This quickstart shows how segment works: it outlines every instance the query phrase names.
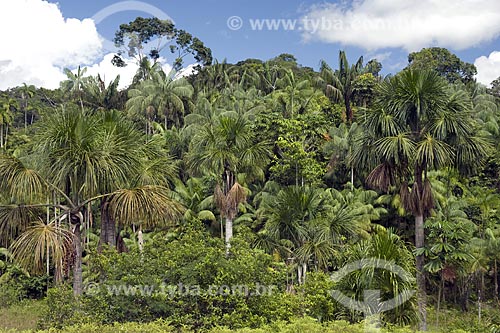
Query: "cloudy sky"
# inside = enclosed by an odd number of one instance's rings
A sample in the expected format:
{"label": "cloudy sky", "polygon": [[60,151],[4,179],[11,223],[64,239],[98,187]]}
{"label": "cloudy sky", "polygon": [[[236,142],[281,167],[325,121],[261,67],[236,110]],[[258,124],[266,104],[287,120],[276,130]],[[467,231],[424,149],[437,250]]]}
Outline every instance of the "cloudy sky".
{"label": "cloudy sky", "polygon": [[[177,26],[190,32],[205,42],[212,50],[216,59],[235,62],[249,58],[268,59],[282,53],[292,53],[302,65],[317,68],[322,58],[336,68],[338,49],[345,49],[352,62],[362,55],[367,59],[376,58],[384,64],[384,74],[396,72],[406,66],[408,53],[432,46],[446,47],[465,61],[473,63],[478,67],[478,81],[487,85],[500,75],[500,1],[484,0],[348,0],[326,1],[276,0],[156,0],[134,1],[94,0],[86,1],[64,0],[0,0],[0,90],[25,83],[55,89],[65,77],[62,73],[63,68],[74,69],[80,65],[89,67],[88,73],[94,75],[101,73],[108,82],[120,73],[122,86],[129,84],[137,66],[131,59],[128,66],[122,69],[114,68],[110,62],[114,49],[110,41],[121,23],[126,23],[138,16],[155,16],[172,19]],[[169,70],[169,54],[164,54],[164,69]]]}

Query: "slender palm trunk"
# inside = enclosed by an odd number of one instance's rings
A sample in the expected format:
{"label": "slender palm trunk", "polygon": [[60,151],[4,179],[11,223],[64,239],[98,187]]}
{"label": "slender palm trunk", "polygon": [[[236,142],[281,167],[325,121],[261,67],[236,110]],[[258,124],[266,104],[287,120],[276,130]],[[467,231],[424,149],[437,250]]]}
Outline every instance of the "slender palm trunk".
{"label": "slender palm trunk", "polygon": [[221,237],[221,239],[224,239],[224,226],[223,221],[221,216],[220,221]]}
{"label": "slender palm trunk", "polygon": [[[427,330],[427,324],[426,301],[426,288],[424,268],[424,256],[419,254],[416,258],[416,265],[417,273],[416,277],[417,283],[417,299],[418,307],[420,318],[420,330],[425,331]],[[420,215],[415,216],[415,245],[417,249],[424,247],[424,219],[422,214],[418,214]]]}
{"label": "slender palm trunk", "polygon": [[77,223],[74,227],[74,236],[73,234],[74,239],[75,259],[73,270],[73,291],[75,296],[78,296],[82,294],[82,254],[81,231],[81,223]]}
{"label": "slender palm trunk", "polygon": [[494,277],[494,283],[495,295],[495,299],[498,303],[498,272],[497,265],[497,261],[495,258],[494,263],[494,273],[493,271]]}
{"label": "slender palm trunk", "polygon": [[230,246],[230,240],[232,239],[233,235],[233,223],[232,219],[226,217],[225,227],[226,231],[225,236],[226,248],[227,252],[229,252]]}
{"label": "slender palm trunk", "polygon": [[2,124],[0,124],[0,148],[3,148],[4,136],[4,125]]}
{"label": "slender palm trunk", "polygon": [[139,225],[138,232],[138,247],[141,254],[143,251],[144,241],[142,229],[142,225]]}
{"label": "slender palm trunk", "polygon": [[351,166],[351,191],[355,190],[354,189],[354,168],[355,167]]}
{"label": "slender palm trunk", "polygon": [[50,271],[50,252],[49,243],[47,243],[46,250],[46,266],[47,284],[47,289],[48,287],[48,282]]}

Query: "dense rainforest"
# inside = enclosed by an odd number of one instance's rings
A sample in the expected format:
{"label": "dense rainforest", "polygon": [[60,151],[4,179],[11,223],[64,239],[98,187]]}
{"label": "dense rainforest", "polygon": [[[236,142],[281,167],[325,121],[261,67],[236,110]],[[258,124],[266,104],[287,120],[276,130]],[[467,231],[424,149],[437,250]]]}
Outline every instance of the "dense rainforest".
{"label": "dense rainforest", "polygon": [[[488,88],[475,82],[476,69],[444,48],[430,48],[409,54],[407,67],[395,75],[381,76],[382,64],[376,60],[350,62],[343,50],[324,55],[318,70],[301,66],[292,54],[282,54],[270,60],[248,59],[234,64],[213,60],[210,49],[188,33],[157,20],[140,19],[120,27],[115,42],[127,51],[118,53],[112,61],[122,67],[124,54],[136,57],[139,68],[130,87],[119,89],[120,76],[107,83],[101,76],[87,76],[85,67],[65,71],[67,78],[55,91],[25,84],[0,93],[0,306],[3,310],[21,305],[41,309],[37,329],[66,328],[72,332],[116,331],[122,322],[127,332],[188,330],[225,332],[242,329],[283,332],[361,332],[366,314],[378,314],[384,329],[401,332],[412,329],[465,332],[500,332],[499,290],[500,230],[500,77]],[[141,45],[165,29],[172,43],[176,69],[181,69],[185,54],[194,57],[200,64],[192,74],[163,70],[158,49],[145,54]],[[378,290],[381,301],[403,297],[405,302],[369,311],[355,306],[355,300],[368,302],[365,290]],[[352,263],[362,263],[336,279],[331,277]],[[144,38],[132,46],[126,39],[132,32]],[[351,303],[335,296],[339,290]]]}

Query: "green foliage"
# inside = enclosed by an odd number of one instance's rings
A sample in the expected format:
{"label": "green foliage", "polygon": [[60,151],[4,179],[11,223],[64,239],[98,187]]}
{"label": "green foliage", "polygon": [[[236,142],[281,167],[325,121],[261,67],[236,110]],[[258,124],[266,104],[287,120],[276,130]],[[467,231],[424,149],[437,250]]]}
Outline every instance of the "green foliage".
{"label": "green foliage", "polygon": [[157,18],[146,18],[138,17],[128,24],[124,24],[120,25],[120,29],[116,32],[114,40],[116,46],[122,49],[113,59],[113,64],[119,67],[123,67],[125,63],[122,58],[122,54],[126,54],[130,57],[136,57],[139,64],[145,56],[143,50],[146,44],[156,37],[164,42],[151,49],[148,55],[155,62],[159,59],[162,49],[168,45],[172,54],[177,54],[173,62],[175,69],[181,69],[183,62],[183,58],[188,54],[192,54],[197,61],[204,65],[210,65],[212,61],[212,57],[211,50],[204,45],[202,41],[183,30],[177,29],[171,21],[167,20],[161,20]]}
{"label": "green foliage", "polygon": [[111,251],[93,257],[91,264],[93,281],[88,281],[88,286],[97,287],[97,290],[87,288],[87,293],[77,301],[67,289],[50,290],[48,298],[51,308],[42,321],[43,326],[57,323],[64,325],[84,322],[107,323],[133,321],[148,322],[160,317],[165,318],[177,327],[209,328],[215,325],[234,327],[258,326],[278,320],[287,320],[297,312],[298,304],[295,296],[283,292],[286,278],[283,264],[273,261],[272,257],[260,251],[249,248],[245,242],[235,239],[232,244],[230,257],[226,256],[225,248],[221,240],[212,238],[203,232],[191,231],[177,239],[167,242],[160,238],[146,245],[143,252],[118,253]]}
{"label": "green foliage", "polygon": [[307,275],[305,284],[303,286],[304,295],[303,296],[302,303],[306,309],[305,314],[310,317],[315,318],[321,322],[327,322],[335,319],[342,307],[334,300],[330,292],[335,289],[335,285],[330,275],[323,272],[312,272]]}
{"label": "green foliage", "polygon": [[431,69],[436,71],[447,80],[451,83],[459,81],[466,83],[473,81],[477,71],[476,67],[472,64],[461,61],[456,55],[444,48],[433,47],[431,48],[425,48],[418,52],[413,52],[408,56],[409,66],[410,68],[421,69]]}
{"label": "green foliage", "polygon": [[18,265],[9,261],[0,261],[0,307],[5,307],[10,305],[19,303],[22,299],[35,299],[43,297],[47,288],[47,283],[50,281],[46,275],[39,275],[31,276]]}
{"label": "green foliage", "polygon": [[316,185],[321,181],[326,169],[326,163],[321,158],[320,146],[325,141],[324,134],[326,131],[326,121],[321,114],[316,113],[314,114],[299,115],[294,119],[277,119],[274,123],[277,127],[277,136],[276,144],[278,151],[274,158],[274,163],[270,168],[271,174],[271,178],[283,184],[307,184]]}
{"label": "green foliage", "polygon": [[[500,120],[496,79],[491,90],[472,83],[474,68],[442,48],[425,49],[410,55],[410,68],[382,82],[379,61],[348,63],[345,52],[339,52],[338,70],[323,63],[320,73],[300,65],[292,54],[284,54],[267,61],[248,59],[232,65],[225,61],[204,67],[186,79],[162,72],[159,57],[165,46],[176,54],[176,68],[189,53],[205,65],[212,60],[210,51],[197,39],[166,21],[140,18],[119,28],[116,39],[124,55],[136,57],[139,68],[130,89],[118,90],[119,77],[107,84],[101,77],[85,77],[86,68],[66,72],[68,79],[55,91],[25,85],[0,93],[0,146],[7,152],[0,159],[0,246],[15,244],[15,257],[0,249],[0,302],[6,305],[43,296],[49,283],[48,304],[39,327],[62,327],[69,332],[212,330],[216,332],[362,332],[362,315],[337,303],[329,292],[336,288],[359,300],[366,289],[381,289],[384,300],[413,287],[413,282],[403,281],[383,270],[363,267],[335,285],[329,274],[354,260],[387,260],[414,274],[414,253],[427,271],[423,285],[440,307],[438,318],[431,309],[430,324],[439,324],[442,332],[494,332],[500,326],[496,306],[483,303],[498,297],[499,208]],[[396,326],[415,322],[414,298],[400,307],[382,315],[386,332],[409,332],[411,328]],[[412,253],[405,242],[412,237],[410,214],[424,216],[426,220],[426,243]],[[214,285],[256,287],[276,287],[270,295],[238,295],[223,287],[218,294],[207,292]],[[74,262],[81,260],[86,294],[76,298],[67,286],[71,279],[78,282],[78,269],[68,275]],[[58,218],[69,211],[75,235],[82,229],[82,250],[71,250],[78,243],[67,233],[51,230],[55,224],[65,231],[72,224]],[[475,307],[479,296],[484,310],[482,322],[475,324],[474,310],[461,315],[445,307],[458,302],[464,310]],[[239,236],[231,241],[230,252],[218,236],[230,235],[230,224],[222,225],[223,217],[230,217]],[[53,280],[42,274],[30,276],[19,267],[31,263],[36,256],[38,270],[55,276]],[[159,46],[146,55],[143,47],[159,36]],[[401,239],[373,221],[395,228]],[[367,189],[369,185],[389,192],[384,195]],[[348,319],[356,325],[334,319]],[[423,228],[415,231],[423,237]]]}

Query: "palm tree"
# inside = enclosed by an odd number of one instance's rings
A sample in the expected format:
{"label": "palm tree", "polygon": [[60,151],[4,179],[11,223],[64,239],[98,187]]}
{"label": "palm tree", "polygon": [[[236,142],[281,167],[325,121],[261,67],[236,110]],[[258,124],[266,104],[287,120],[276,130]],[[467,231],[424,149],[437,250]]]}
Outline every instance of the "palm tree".
{"label": "palm tree", "polygon": [[173,195],[173,198],[183,204],[186,209],[184,216],[185,220],[190,220],[195,217],[201,220],[209,220],[215,223],[216,219],[215,216],[210,209],[213,203],[213,196],[208,196],[206,185],[202,183],[202,179],[193,177],[187,180],[185,184],[177,179]]}
{"label": "palm tree", "polygon": [[350,168],[351,174],[350,180],[351,184],[351,189],[354,189],[354,168],[347,157],[352,153],[352,148],[356,137],[361,129],[356,122],[350,125],[343,123],[336,127],[330,128],[329,134],[331,139],[324,145],[323,150],[326,154],[330,156],[329,169],[333,169],[340,163],[344,163]]}
{"label": "palm tree", "polygon": [[144,113],[146,119],[145,128],[145,133],[148,141],[152,134],[153,122],[156,117],[156,110],[153,105],[153,101],[154,95],[150,94],[143,89],[141,89],[141,84],[138,87],[130,89],[128,92],[128,96],[129,98],[126,103],[126,108],[130,116],[141,119]]}
{"label": "palm tree", "polygon": [[[144,184],[144,162],[148,157],[139,134],[134,129],[133,124],[128,122],[116,112],[109,112],[90,115],[79,111],[63,109],[47,116],[40,122],[35,139],[36,144],[32,152],[21,159],[6,155],[0,156],[0,174],[2,179],[0,186],[3,192],[15,199],[17,205],[4,205],[8,208],[29,207],[49,207],[61,209],[61,214],[53,221],[58,221],[61,216],[66,216],[72,227],[75,262],[73,269],[73,282],[74,294],[79,295],[82,291],[82,257],[81,228],[84,223],[84,209],[87,205],[105,198],[109,204],[109,214],[113,219],[122,223],[132,223],[140,221],[149,225],[161,221],[174,219],[182,214],[181,206],[169,198],[167,189],[160,184]],[[61,198],[60,202],[48,203],[45,200],[47,193],[54,193]]]}
{"label": "palm tree", "polygon": [[17,101],[11,98],[7,95],[1,95],[0,98],[0,148],[3,148],[7,143],[7,138],[9,125],[12,123],[13,119],[12,109],[17,107]]}
{"label": "palm tree", "polygon": [[[338,282],[337,287],[344,291],[347,295],[351,294],[353,298],[360,299],[366,290],[380,290],[380,299],[392,299],[398,297],[409,299],[414,289],[415,280],[411,278],[414,268],[412,264],[413,254],[407,245],[395,234],[390,230],[381,230],[368,239],[358,242],[347,249],[342,256],[341,266],[355,262],[364,261],[363,268],[355,270],[344,277]],[[400,325],[407,325],[415,322],[417,318],[412,300],[408,301],[384,313],[382,319],[386,322],[396,323]],[[402,269],[403,276],[399,274],[394,274],[394,264]],[[347,303],[351,299],[345,299]],[[388,264],[387,268],[383,267]]]}
{"label": "palm tree", "polygon": [[22,103],[21,104],[21,108],[24,112],[24,124],[25,130],[27,130],[28,106],[28,99],[32,98],[35,94],[36,90],[35,86],[31,85],[27,85],[26,83],[23,83],[23,86],[20,87],[19,90],[21,94],[21,99]]}
{"label": "palm tree", "polygon": [[129,100],[127,101],[126,106],[130,113],[137,116],[146,112],[146,133],[149,137],[152,133],[152,122],[155,118],[157,113],[162,112],[164,117],[164,128],[168,129],[168,119],[171,118],[179,128],[180,124],[180,120],[184,113],[185,109],[184,103],[193,95],[193,88],[186,78],[175,78],[175,72],[171,72],[166,75],[161,69],[152,73],[150,79],[143,81],[134,88],[129,90]]}
{"label": "palm tree", "polygon": [[331,96],[333,100],[343,102],[345,107],[347,121],[351,123],[353,120],[354,116],[351,104],[355,90],[355,82],[357,77],[363,73],[363,57],[360,57],[354,65],[350,66],[349,65],[346,55],[344,51],[339,51],[338,69],[334,70],[324,61],[321,62],[320,71],[320,77],[318,80],[319,85],[324,89],[327,96]]}
{"label": "palm tree", "polygon": [[61,87],[63,92],[68,94],[79,101],[82,111],[84,111],[83,96],[83,92],[86,84],[86,79],[84,76],[87,71],[87,66],[82,69],[79,65],[76,74],[71,71],[70,69],[66,68],[64,69],[64,73],[67,77],[66,81],[61,82]]}
{"label": "palm tree", "polygon": [[165,128],[168,128],[167,123],[169,118],[174,121],[177,127],[180,127],[180,120],[185,111],[184,102],[191,98],[194,90],[185,77],[177,78],[176,79],[174,70],[167,74],[162,71],[157,72],[153,73],[152,80],[145,81],[143,89],[154,96],[152,102],[158,111],[163,112],[164,118],[164,124]]}
{"label": "palm tree", "polygon": [[[368,166],[373,170],[366,180],[371,186],[387,191],[395,188],[399,189],[401,199],[407,211],[412,213],[415,219],[415,246],[419,249],[424,247],[424,219],[428,216],[434,204],[428,172],[445,167],[455,167],[464,172],[468,171],[486,155],[488,145],[485,140],[475,136],[476,126],[470,115],[470,102],[464,92],[450,92],[445,81],[435,72],[409,69],[402,72],[396,76],[385,80],[378,88],[378,96],[373,111],[367,111],[363,121],[364,131],[358,139],[352,158],[354,163],[359,167]],[[419,310],[421,319],[421,329],[426,329],[424,255],[417,255],[416,260]],[[409,188],[411,181],[413,186]]]}
{"label": "palm tree", "polygon": [[225,59],[221,62],[215,59],[215,63],[207,67],[203,67],[199,73],[198,72],[198,77],[195,81],[196,91],[208,95],[216,93],[231,84],[230,80],[229,75],[230,66]]}
{"label": "palm tree", "polygon": [[284,77],[277,80],[277,86],[280,88],[271,95],[269,95],[271,98],[271,102],[277,103],[282,109],[285,117],[293,118],[298,114],[305,109],[311,100],[315,95],[315,90],[311,87],[311,83],[308,79],[300,80],[295,76],[294,71],[290,70],[285,73]]}
{"label": "palm tree", "polygon": [[246,192],[238,181],[238,176],[243,175],[246,180],[250,181],[256,178],[263,178],[264,174],[263,169],[269,159],[270,153],[269,144],[264,141],[258,141],[250,122],[241,116],[220,115],[214,124],[207,124],[198,130],[193,139],[191,150],[187,156],[188,164],[191,170],[195,172],[211,174],[216,179],[217,185],[214,192],[216,203],[225,222],[226,230],[226,246],[230,247],[229,242],[232,237],[232,222],[238,211],[238,205],[246,199]]}
{"label": "palm tree", "polygon": [[87,77],[86,84],[84,90],[87,97],[87,104],[94,109],[102,109],[107,110],[118,109],[122,109],[125,101],[126,94],[118,90],[120,78],[119,74],[113,81],[111,81],[107,86],[100,74],[96,76],[91,76]]}
{"label": "palm tree", "polygon": [[441,301],[444,301],[445,293],[445,280],[455,282],[460,273],[462,267],[472,259],[465,246],[471,241],[472,235],[476,227],[473,222],[469,220],[465,210],[467,203],[464,199],[457,198],[451,195],[441,200],[437,200],[437,206],[432,215],[426,222],[426,227],[428,234],[427,246],[418,250],[417,254],[423,253],[426,257],[428,261],[424,267],[429,273],[439,273],[440,277],[440,284],[438,288],[437,313],[437,317],[436,322],[439,323],[439,314]]}
{"label": "palm tree", "polygon": [[260,88],[265,94],[269,94],[278,89],[278,84],[279,80],[282,75],[281,74],[282,68],[275,64],[271,64],[267,61],[263,66],[263,70],[259,73],[261,83],[260,84]]}
{"label": "palm tree", "polygon": [[268,218],[266,222],[264,231],[260,233],[267,236],[272,252],[277,251],[287,255],[290,259],[297,260],[297,273],[299,284],[303,283],[308,268],[311,264],[317,269],[326,269],[344,243],[354,237],[366,237],[373,220],[379,219],[384,210],[375,207],[371,204],[377,196],[376,192],[359,190],[353,191],[339,191],[332,189],[320,189],[307,186],[289,186],[274,194],[267,194],[261,193],[261,203],[259,208]]}
{"label": "palm tree", "polygon": [[263,202],[265,210],[269,218],[266,223],[265,228],[271,238],[278,244],[288,244],[285,249],[290,260],[297,260],[297,278],[299,285],[304,282],[307,271],[309,259],[314,256],[314,261],[320,263],[324,264],[331,258],[333,251],[333,244],[331,244],[329,235],[328,228],[320,219],[323,215],[326,209],[326,203],[324,199],[322,190],[307,186],[290,186],[280,191],[277,195]]}

